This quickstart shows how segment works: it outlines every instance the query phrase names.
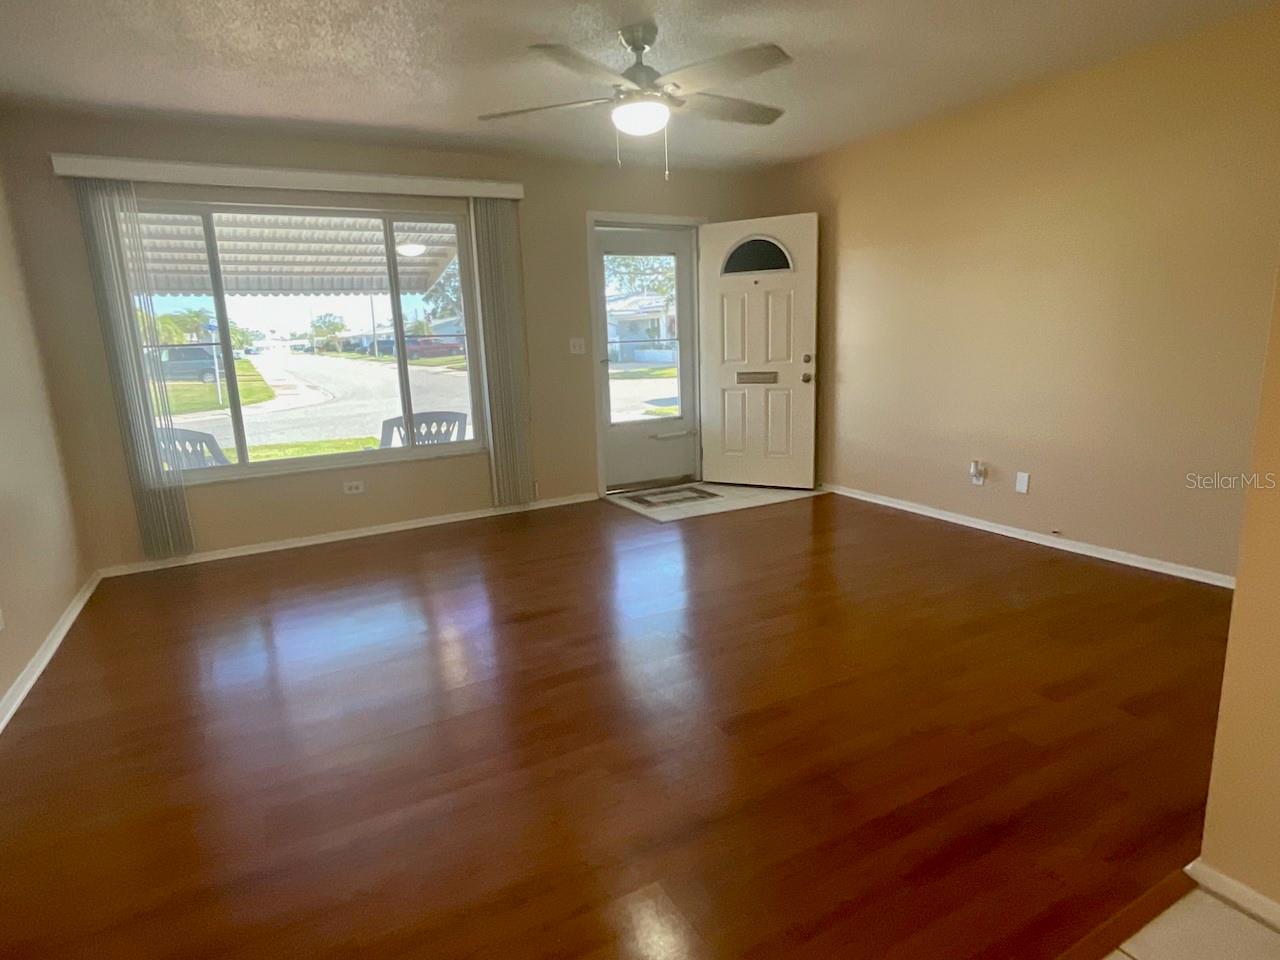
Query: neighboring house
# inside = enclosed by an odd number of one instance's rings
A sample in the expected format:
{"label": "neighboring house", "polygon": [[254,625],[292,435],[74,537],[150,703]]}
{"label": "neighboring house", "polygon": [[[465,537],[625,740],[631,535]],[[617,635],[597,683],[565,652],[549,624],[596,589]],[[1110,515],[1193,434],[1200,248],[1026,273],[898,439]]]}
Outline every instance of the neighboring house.
{"label": "neighboring house", "polygon": [[677,357],[675,341],[677,334],[675,312],[670,298],[663,295],[627,293],[606,296],[607,331],[610,359],[616,362],[648,362],[675,363]]}

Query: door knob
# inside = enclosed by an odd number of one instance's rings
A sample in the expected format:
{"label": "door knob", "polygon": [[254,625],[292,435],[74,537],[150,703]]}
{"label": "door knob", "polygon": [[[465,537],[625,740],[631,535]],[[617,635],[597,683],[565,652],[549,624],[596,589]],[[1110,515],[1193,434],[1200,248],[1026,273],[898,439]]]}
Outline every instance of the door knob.
{"label": "door knob", "polygon": [[813,358],[811,354],[807,353],[803,355],[802,360],[805,363],[811,363]]}
{"label": "door knob", "polygon": [[801,378],[802,382],[807,383],[811,382],[813,378],[811,373],[806,372],[802,374]]}

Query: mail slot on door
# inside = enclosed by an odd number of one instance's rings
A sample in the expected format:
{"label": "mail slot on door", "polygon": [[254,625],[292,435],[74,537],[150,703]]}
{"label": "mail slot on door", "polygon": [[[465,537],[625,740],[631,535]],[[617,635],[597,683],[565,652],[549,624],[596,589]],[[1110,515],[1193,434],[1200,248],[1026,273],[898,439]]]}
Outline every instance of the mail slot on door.
{"label": "mail slot on door", "polygon": [[779,377],[777,371],[748,371],[744,372],[736,372],[736,384],[773,384],[778,382]]}

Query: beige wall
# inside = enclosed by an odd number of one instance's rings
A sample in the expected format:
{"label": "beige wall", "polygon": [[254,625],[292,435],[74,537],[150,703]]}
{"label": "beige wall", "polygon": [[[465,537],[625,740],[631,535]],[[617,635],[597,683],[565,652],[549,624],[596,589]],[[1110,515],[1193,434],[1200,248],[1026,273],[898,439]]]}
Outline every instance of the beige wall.
{"label": "beige wall", "polygon": [[[93,567],[131,561],[140,555],[76,213],[68,186],[49,172],[52,151],[521,180],[528,191],[521,212],[528,308],[535,471],[543,499],[594,491],[596,470],[592,359],[568,354],[567,339],[590,334],[585,216],[588,209],[697,215],[720,219],[817,208],[822,216],[820,477],[831,482],[1212,570],[1233,570],[1240,492],[1188,490],[1187,472],[1235,474],[1247,465],[1280,218],[1280,10],[1274,9],[799,164],[763,172],[702,172],[677,168],[669,185],[656,170],[502,155],[455,153],[243,125],[98,116],[53,110],[15,109],[0,117],[0,146],[86,559]],[[334,472],[193,487],[190,497],[199,548],[208,549],[479,508],[490,503],[485,458],[471,457],[361,467],[370,494],[343,498]],[[992,464],[989,484],[974,488],[964,474],[975,456]],[[1031,496],[1013,493],[1013,471],[1032,472]]]}
{"label": "beige wall", "polygon": [[[590,336],[586,217],[588,210],[674,214],[722,219],[739,217],[758,196],[759,175],[676,169],[668,184],[659,170],[520,157],[428,151],[414,146],[321,138],[259,127],[98,117],[64,112],[21,109],[0,117],[0,154],[6,163],[18,237],[26,255],[31,303],[41,331],[76,510],[88,559],[97,567],[141,558],[76,211],[69,186],[51,175],[49,152],[75,152],[171,159],[517,180],[526,184],[521,219],[530,356],[535,471],[542,499],[596,491],[593,365],[590,357],[568,354],[569,336]],[[209,549],[480,508],[491,503],[486,459],[472,457],[378,465],[341,473],[365,478],[368,492],[364,497],[342,497],[339,475],[331,472],[220,483],[191,489],[190,498],[198,548]]]}
{"label": "beige wall", "polygon": [[[1207,864],[1280,903],[1280,489],[1257,489],[1247,493],[1244,516],[1237,589],[1234,600],[1202,856]],[[1261,412],[1258,421],[1252,471],[1280,482],[1280,287],[1278,283]]]}
{"label": "beige wall", "polygon": [[0,603],[6,626],[0,633],[0,696],[6,693],[87,577],[80,563],[71,507],[25,290],[9,221],[7,198],[0,184]]}
{"label": "beige wall", "polygon": [[[1220,572],[1233,570],[1241,494],[1188,490],[1186,473],[1239,473],[1249,460],[1280,227],[1280,7],[1077,74],[1065,76],[892,135],[840,149],[783,171],[778,186],[791,186],[772,212],[816,207],[822,218],[820,478],[831,482],[995,521]],[[984,488],[969,484],[966,466],[975,457],[990,462],[993,474]],[[1031,495],[1014,493],[1013,474],[1031,471]]]}

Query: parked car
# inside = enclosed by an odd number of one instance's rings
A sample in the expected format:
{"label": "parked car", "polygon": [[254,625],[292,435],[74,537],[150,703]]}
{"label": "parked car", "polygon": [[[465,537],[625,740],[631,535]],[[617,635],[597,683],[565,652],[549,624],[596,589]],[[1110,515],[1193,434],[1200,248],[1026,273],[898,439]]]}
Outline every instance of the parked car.
{"label": "parked car", "polygon": [[257,346],[249,345],[244,348],[243,353],[250,356],[259,354],[261,351]]}
{"label": "parked car", "polygon": [[206,383],[214,383],[217,378],[217,365],[212,350],[203,346],[176,346],[164,348],[161,352],[161,364],[164,377],[169,380],[188,380]]}
{"label": "parked car", "polygon": [[406,336],[406,352],[409,359],[420,359],[436,357],[465,355],[465,341],[460,337],[414,336]]}

